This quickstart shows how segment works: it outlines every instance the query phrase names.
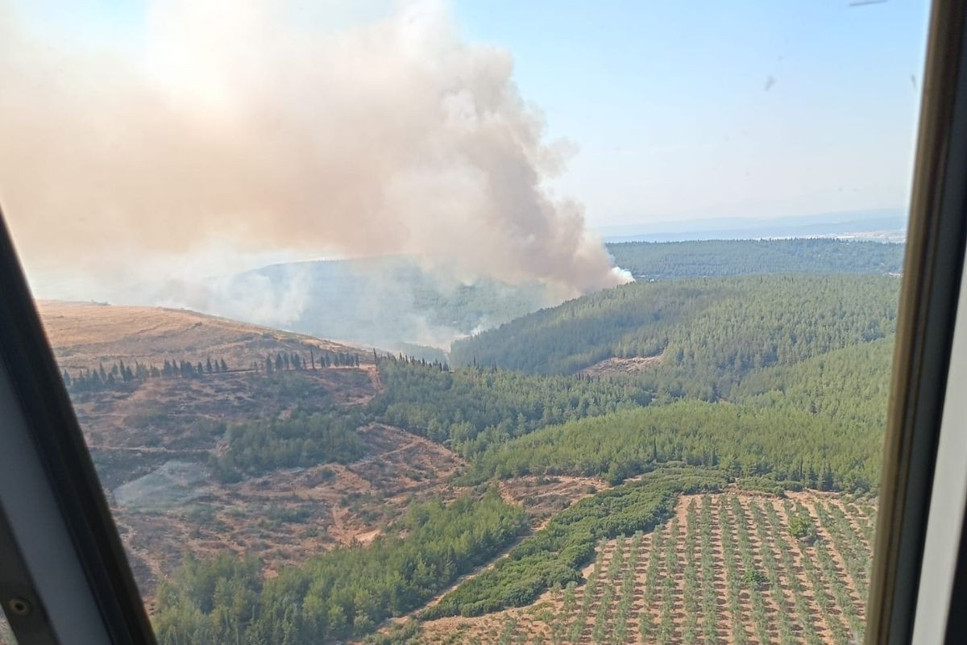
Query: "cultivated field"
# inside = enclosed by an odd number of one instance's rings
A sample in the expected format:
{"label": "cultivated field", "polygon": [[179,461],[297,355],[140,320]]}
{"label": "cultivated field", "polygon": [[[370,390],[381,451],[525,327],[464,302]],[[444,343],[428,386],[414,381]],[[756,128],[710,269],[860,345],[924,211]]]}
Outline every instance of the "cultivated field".
{"label": "cultivated field", "polygon": [[594,563],[585,570],[586,583],[549,592],[532,606],[476,618],[449,618],[425,623],[427,643],[532,644],[594,643],[729,644],[791,643],[848,645],[862,640],[875,510],[869,501],[815,493],[791,494],[787,499],[732,492],[718,495],[686,496],[681,499],[675,516],[654,532],[600,543]]}

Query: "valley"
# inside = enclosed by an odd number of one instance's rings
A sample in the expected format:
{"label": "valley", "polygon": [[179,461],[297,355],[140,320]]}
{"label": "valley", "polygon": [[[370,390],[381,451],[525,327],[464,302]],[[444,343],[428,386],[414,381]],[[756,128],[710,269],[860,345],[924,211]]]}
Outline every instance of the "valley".
{"label": "valley", "polygon": [[[199,294],[187,293],[165,294],[187,307],[252,323],[274,326],[322,338],[335,339],[433,360],[443,360],[447,346],[454,340],[501,325],[545,307],[556,305],[565,297],[551,286],[534,281],[511,283],[491,278],[471,278],[445,264],[426,263],[426,257],[396,256],[296,262],[267,266],[217,280]],[[708,239],[670,243],[616,242],[605,245],[616,266],[625,269],[640,282],[752,275],[879,275],[898,274],[902,269],[904,244],[812,238],[808,239]]]}

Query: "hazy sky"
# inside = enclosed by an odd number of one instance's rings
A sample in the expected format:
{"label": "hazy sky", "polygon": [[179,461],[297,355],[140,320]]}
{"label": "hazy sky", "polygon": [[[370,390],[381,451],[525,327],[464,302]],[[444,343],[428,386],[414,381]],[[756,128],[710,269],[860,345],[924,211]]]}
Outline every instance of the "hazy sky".
{"label": "hazy sky", "polygon": [[[544,111],[550,138],[565,138],[575,147],[564,174],[550,184],[556,194],[583,201],[589,226],[728,216],[765,217],[833,211],[905,207],[908,197],[928,8],[923,0],[896,0],[855,7],[845,0],[672,1],[458,0],[451,5],[465,41],[492,44],[510,51],[521,96]],[[139,1],[63,2],[22,0],[14,5],[50,38],[94,42],[136,59],[140,54],[145,11]],[[305,3],[306,29],[335,31],[385,15],[395,3],[378,1],[345,2]]]}

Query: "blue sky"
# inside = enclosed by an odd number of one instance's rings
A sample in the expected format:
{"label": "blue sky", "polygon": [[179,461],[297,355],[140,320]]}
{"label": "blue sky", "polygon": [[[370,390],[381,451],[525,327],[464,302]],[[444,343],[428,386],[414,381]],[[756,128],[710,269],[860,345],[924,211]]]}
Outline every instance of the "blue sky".
{"label": "blue sky", "polygon": [[[570,140],[577,149],[564,174],[550,183],[553,192],[583,201],[589,225],[600,227],[684,219],[746,216],[763,218],[834,211],[905,208],[908,199],[929,7],[921,0],[895,0],[853,8],[847,0],[671,1],[455,0],[451,7],[466,40],[504,47],[513,54],[516,81],[524,98],[545,112],[550,137]],[[17,5],[57,38],[73,37],[135,52],[144,3],[115,0],[69,3],[41,0]],[[348,4],[345,12],[326,10],[349,23],[377,16],[393,3],[375,0]]]}
{"label": "blue sky", "polygon": [[768,217],[855,209],[904,208],[908,198],[928,13],[926,2],[896,0],[854,8],[843,0],[644,2],[583,2],[547,0],[482,2],[461,0],[454,9],[468,39],[499,43],[514,52],[516,78],[524,96],[544,109],[551,135],[572,139],[580,149],[556,187],[585,201],[589,223],[602,225],[675,219],[732,216]]}

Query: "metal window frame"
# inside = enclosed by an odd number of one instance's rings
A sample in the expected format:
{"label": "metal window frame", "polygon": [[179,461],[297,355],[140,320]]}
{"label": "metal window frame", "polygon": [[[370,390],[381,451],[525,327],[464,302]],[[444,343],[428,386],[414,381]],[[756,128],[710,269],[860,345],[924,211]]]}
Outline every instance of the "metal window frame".
{"label": "metal window frame", "polygon": [[865,643],[870,645],[911,643],[937,453],[964,256],[964,243],[967,224],[967,50],[964,46],[965,3],[958,0],[937,0],[932,7],[906,255],[897,330],[889,420],[885,440],[885,452]]}
{"label": "metal window frame", "polygon": [[[20,645],[56,643],[112,643],[116,645],[152,644],[156,642],[121,542],[72,407],[0,211],[0,425],[0,601]],[[16,612],[24,607],[17,600],[28,602],[28,612]]]}
{"label": "metal window frame", "polygon": [[[107,642],[122,644],[155,642],[118,535],[11,242],[0,216],[0,439],[0,499],[0,601],[21,644]],[[937,0],[932,8],[910,221],[895,352],[891,405],[887,434],[866,640],[871,645],[911,642],[950,357],[967,230],[967,48],[963,47],[967,8],[962,0]],[[966,550],[960,555],[953,593],[965,588]],[[23,616],[9,611],[14,596],[28,601],[35,610]]]}

